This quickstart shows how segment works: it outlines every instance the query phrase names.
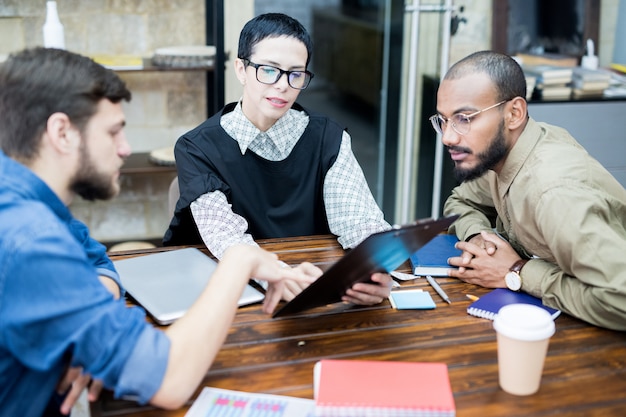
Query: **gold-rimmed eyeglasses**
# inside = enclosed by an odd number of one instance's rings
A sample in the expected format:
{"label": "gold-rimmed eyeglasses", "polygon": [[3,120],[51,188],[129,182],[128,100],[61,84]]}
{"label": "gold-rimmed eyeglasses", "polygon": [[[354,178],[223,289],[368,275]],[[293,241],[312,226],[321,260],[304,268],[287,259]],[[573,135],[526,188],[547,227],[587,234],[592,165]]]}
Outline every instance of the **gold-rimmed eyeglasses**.
{"label": "gold-rimmed eyeglasses", "polygon": [[429,119],[433,127],[438,133],[443,135],[448,123],[451,122],[451,125],[455,132],[461,135],[465,135],[470,132],[471,124],[471,119],[484,112],[497,107],[509,101],[510,100],[504,100],[488,107],[470,114],[457,113],[448,118],[447,118],[439,114],[432,115]]}
{"label": "gold-rimmed eyeglasses", "polygon": [[253,63],[248,59],[242,59],[244,65],[253,67],[256,71],[256,78],[260,83],[271,85],[276,83],[281,78],[283,74],[286,74],[288,83],[293,89],[303,90],[307,88],[314,74],[308,71],[296,70],[298,71],[283,70],[273,66]]}

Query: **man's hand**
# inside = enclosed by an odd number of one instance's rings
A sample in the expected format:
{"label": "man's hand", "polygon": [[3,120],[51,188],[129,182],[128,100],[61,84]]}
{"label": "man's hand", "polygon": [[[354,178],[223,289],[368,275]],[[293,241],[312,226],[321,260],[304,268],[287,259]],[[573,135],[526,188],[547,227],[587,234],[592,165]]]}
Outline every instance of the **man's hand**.
{"label": "man's hand", "polygon": [[[479,247],[485,250],[488,255],[493,255],[497,249],[495,244],[489,240],[485,240],[482,233],[480,233],[473,237],[467,242]],[[462,264],[456,266],[459,266],[459,271],[464,272],[466,264],[467,266],[474,257],[473,252],[468,251],[463,248],[467,245],[460,245],[465,242],[459,242],[456,246],[457,248],[462,250],[463,252],[461,255],[462,260]]]}
{"label": "man's hand", "polygon": [[88,400],[91,402],[97,400],[102,388],[102,382],[98,380],[92,380],[90,374],[83,374],[83,370],[82,367],[72,367],[74,368],[69,368],[57,386],[57,393],[62,395],[68,392],[61,406],[60,411],[63,414],[68,415],[84,389],[89,386],[88,395]]}
{"label": "man's hand", "polygon": [[370,279],[375,283],[356,283],[351,288],[346,291],[346,295],[342,296],[342,301],[362,305],[371,305],[380,303],[389,296],[392,284],[392,279],[390,275],[386,273],[373,273]]}
{"label": "man's hand", "polygon": [[483,231],[468,242],[458,242],[455,246],[463,251],[460,257],[453,257],[448,260],[451,265],[460,267],[458,270],[451,269],[449,273],[451,277],[456,277],[466,282],[483,286],[489,288],[493,288],[506,287],[504,277],[514,263],[521,258],[515,251],[510,244],[495,234]]}
{"label": "man's hand", "polygon": [[310,279],[306,281],[285,280],[283,289],[282,290],[282,299],[286,301],[290,301],[324,273],[322,270],[316,266],[307,262],[305,262],[293,268],[293,269],[301,272]]}
{"label": "man's hand", "polygon": [[267,294],[271,294],[280,293],[283,300],[288,301],[292,300],[297,295],[323,274],[322,270],[316,266],[305,261],[304,263],[292,268],[287,265],[283,267],[292,269],[304,275],[307,279],[298,281],[289,279],[276,283],[269,283],[266,295]]}
{"label": "man's hand", "polygon": [[[374,273],[371,278],[374,283],[360,283],[354,284],[352,288],[347,290],[346,295],[342,296],[342,301],[362,305],[371,305],[380,303],[389,296],[392,283],[392,279],[390,275],[385,273]],[[323,274],[322,270],[312,264],[305,262],[294,268],[301,271],[310,278],[310,282],[285,280],[282,289],[282,298],[286,301],[290,301],[304,289]],[[270,283],[268,290],[277,291],[277,286]]]}

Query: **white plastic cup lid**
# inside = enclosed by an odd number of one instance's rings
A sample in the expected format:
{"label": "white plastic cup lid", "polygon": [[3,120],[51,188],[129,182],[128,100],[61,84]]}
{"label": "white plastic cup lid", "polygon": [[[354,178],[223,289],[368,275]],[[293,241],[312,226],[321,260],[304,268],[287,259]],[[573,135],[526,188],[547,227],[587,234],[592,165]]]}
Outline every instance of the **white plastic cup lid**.
{"label": "white plastic cup lid", "polygon": [[542,308],[528,304],[511,304],[501,308],[496,317],[493,324],[495,330],[499,333],[512,339],[527,341],[532,341],[543,340],[551,337],[555,332],[555,324],[550,314]]}

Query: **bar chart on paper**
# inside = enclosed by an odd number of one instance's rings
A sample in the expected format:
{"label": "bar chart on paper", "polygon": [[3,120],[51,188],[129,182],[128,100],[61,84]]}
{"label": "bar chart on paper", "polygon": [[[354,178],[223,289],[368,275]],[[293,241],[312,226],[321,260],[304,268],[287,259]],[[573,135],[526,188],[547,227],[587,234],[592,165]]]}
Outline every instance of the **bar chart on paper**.
{"label": "bar chart on paper", "polygon": [[186,417],[314,417],[314,401],[300,398],[265,394],[256,394],[237,391],[205,387],[185,416]]}

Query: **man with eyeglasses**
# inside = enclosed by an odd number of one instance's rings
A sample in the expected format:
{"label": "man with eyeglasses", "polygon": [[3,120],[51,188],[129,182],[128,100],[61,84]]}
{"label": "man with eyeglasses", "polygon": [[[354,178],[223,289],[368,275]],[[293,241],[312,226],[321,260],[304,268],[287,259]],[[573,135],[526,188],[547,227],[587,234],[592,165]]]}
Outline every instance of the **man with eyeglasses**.
{"label": "man with eyeglasses", "polygon": [[[333,233],[344,248],[354,247],[369,235],[390,228],[370,191],[362,171],[351,150],[350,137],[343,127],[325,116],[306,110],[296,103],[299,93],[307,88],[313,76],[307,69],[312,53],[312,42],[308,33],[297,20],[281,13],[269,13],[255,17],[246,24],[240,34],[238,52],[234,65],[237,77],[243,87],[243,95],[239,102],[226,105],[220,112],[180,138],[175,147],[180,195],[171,224],[164,238],[164,245],[203,243],[219,259],[227,248],[236,243],[255,245],[257,239]],[[391,278],[386,274],[374,274],[370,279],[374,282],[356,284],[347,291],[344,301],[359,304],[378,304],[390,294]],[[301,284],[286,285],[283,298],[288,301],[302,290]],[[314,276],[322,275],[317,267],[306,272]]]}
{"label": "man with eyeglasses", "polygon": [[535,121],[528,116],[525,77],[521,68],[511,57],[484,50],[468,56],[451,67],[442,81],[437,94],[437,114],[430,119],[454,162],[454,173],[461,184],[453,190],[444,207],[445,215],[455,213],[461,216],[450,229],[462,241],[456,245],[463,250],[462,256],[449,259],[449,263],[460,268],[449,272],[450,276],[489,288],[506,287],[514,291],[524,291],[542,299],[543,303],[598,326],[626,331],[626,191],[613,176],[582,148],[565,129]]}

